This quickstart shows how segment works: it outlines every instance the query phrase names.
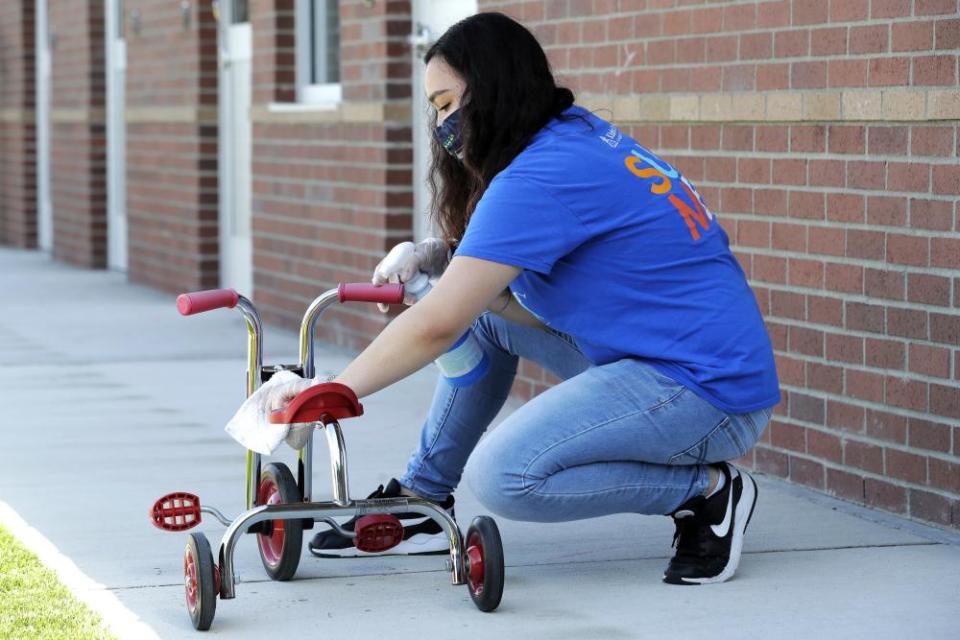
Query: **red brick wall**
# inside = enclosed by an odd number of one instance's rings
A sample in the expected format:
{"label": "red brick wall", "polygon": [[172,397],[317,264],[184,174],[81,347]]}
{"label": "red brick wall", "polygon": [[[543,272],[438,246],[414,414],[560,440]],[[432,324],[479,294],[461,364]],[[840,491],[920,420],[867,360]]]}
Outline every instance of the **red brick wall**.
{"label": "red brick wall", "polygon": [[66,0],[49,3],[49,27],[52,39],[51,114],[51,194],[53,213],[53,254],[55,258],[78,266],[103,267],[106,261],[105,87],[103,35],[103,3],[92,0]]}
{"label": "red brick wall", "polygon": [[[184,28],[178,4],[163,0],[126,0],[127,73],[126,78],[127,140],[126,209],[128,220],[129,279],[172,292],[215,287],[219,285],[217,139],[217,66],[216,23],[209,3],[194,3],[188,28]],[[131,27],[131,14],[140,11],[141,29],[138,35]]]}
{"label": "red brick wall", "polygon": [[[410,32],[410,1],[377,2],[371,7],[358,0],[341,2],[341,72],[344,102],[335,111],[279,114],[270,110],[270,102],[290,102],[295,96],[293,0],[259,0],[252,11],[255,38],[254,57],[253,212],[255,299],[266,320],[290,327],[297,326],[309,302],[321,292],[341,281],[368,281],[374,265],[391,246],[412,236],[412,136],[409,111],[410,81],[409,48],[404,39]],[[354,349],[363,348],[382,328],[386,319],[371,305],[354,305],[329,311],[317,331],[320,338]]]}
{"label": "red brick wall", "polygon": [[[692,180],[719,215],[764,312],[775,349],[784,398],[762,440],[745,461],[759,469],[849,499],[935,523],[960,527],[960,176],[960,99],[957,62],[960,34],[956,0],[793,0],[732,2],[575,0],[568,2],[481,2],[481,8],[507,11],[530,26],[544,44],[561,79],[591,105],[613,107],[605,112],[642,143],[671,160]],[[539,393],[552,382],[539,368],[524,362],[516,390],[523,397]],[[664,101],[659,112],[643,101],[647,95]]]}
{"label": "red brick wall", "polygon": [[34,146],[35,142],[34,91],[34,10],[32,1],[0,4],[0,81],[0,185],[0,243],[29,249],[37,245],[36,186]]}

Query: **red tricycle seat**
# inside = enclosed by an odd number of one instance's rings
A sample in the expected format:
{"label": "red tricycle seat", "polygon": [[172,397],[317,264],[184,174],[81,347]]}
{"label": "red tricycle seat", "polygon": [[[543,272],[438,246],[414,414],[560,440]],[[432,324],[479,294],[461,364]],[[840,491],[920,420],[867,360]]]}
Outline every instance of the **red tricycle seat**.
{"label": "red tricycle seat", "polygon": [[363,414],[363,408],[354,392],[347,386],[337,383],[322,383],[309,388],[300,393],[283,408],[272,412],[270,418],[270,423],[281,424],[306,423],[321,421],[326,422],[359,416]]}

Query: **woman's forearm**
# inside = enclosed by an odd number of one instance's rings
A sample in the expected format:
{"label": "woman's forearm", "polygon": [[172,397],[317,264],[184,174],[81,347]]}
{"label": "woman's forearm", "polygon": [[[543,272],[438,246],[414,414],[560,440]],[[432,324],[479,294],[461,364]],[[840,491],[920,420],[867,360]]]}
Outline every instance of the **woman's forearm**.
{"label": "woman's forearm", "polygon": [[418,306],[414,305],[402,313],[386,326],[372,343],[358,355],[334,381],[348,386],[361,398],[374,393],[414,373],[446,351],[458,336],[437,335],[423,329],[429,325],[418,311]]}

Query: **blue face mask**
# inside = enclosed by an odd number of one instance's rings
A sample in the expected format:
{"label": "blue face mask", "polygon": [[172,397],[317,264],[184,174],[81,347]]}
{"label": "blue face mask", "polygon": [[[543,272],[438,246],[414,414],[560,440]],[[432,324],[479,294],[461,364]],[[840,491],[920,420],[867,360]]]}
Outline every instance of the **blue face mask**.
{"label": "blue face mask", "polygon": [[460,110],[458,109],[452,113],[445,119],[441,125],[435,128],[435,134],[440,144],[446,151],[459,160],[463,160],[463,143],[460,124]]}

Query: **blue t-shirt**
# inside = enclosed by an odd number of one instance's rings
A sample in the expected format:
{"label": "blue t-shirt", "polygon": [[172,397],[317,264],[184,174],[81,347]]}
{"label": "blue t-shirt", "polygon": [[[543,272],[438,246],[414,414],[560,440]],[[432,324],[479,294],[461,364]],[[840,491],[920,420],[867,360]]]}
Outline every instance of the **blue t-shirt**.
{"label": "blue t-shirt", "polygon": [[771,344],[754,296],[738,263],[729,249],[727,235],[692,185],[671,166],[608,123],[576,105],[542,129],[510,165],[496,176],[478,203],[455,254],[519,266],[524,270],[509,286],[516,300],[548,326],[572,336],[585,355],[597,366],[627,357],[642,359],[726,412],[743,413],[773,406],[781,399]]}

